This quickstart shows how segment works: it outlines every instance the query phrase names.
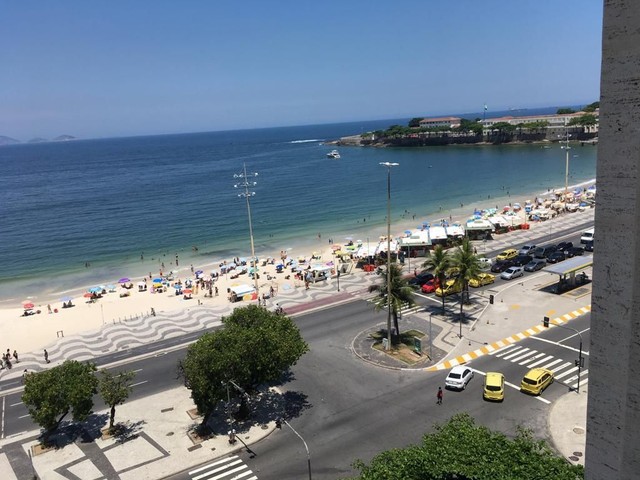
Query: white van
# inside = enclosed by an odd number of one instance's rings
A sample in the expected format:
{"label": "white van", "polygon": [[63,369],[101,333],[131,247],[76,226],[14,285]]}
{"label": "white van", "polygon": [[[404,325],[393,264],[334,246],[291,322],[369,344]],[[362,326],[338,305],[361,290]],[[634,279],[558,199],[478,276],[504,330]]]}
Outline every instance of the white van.
{"label": "white van", "polygon": [[590,242],[594,240],[594,227],[583,232],[580,241],[583,244]]}

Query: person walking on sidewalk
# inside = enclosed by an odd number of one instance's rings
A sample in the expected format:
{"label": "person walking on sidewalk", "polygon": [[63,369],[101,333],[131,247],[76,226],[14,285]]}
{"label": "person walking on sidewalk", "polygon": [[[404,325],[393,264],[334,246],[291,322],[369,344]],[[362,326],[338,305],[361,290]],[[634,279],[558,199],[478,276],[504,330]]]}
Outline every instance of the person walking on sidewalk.
{"label": "person walking on sidewalk", "polygon": [[441,387],[438,387],[437,398],[437,405],[442,405],[443,396],[443,392]]}
{"label": "person walking on sidewalk", "polygon": [[46,363],[50,363],[49,356],[49,355],[46,349],[44,349],[44,358]]}

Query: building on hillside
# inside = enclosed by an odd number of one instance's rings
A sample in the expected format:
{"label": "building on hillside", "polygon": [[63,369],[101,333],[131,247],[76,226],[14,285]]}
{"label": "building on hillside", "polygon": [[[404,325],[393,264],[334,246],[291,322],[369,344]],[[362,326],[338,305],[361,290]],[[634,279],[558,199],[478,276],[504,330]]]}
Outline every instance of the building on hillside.
{"label": "building on hillside", "polygon": [[454,128],[459,127],[461,122],[461,118],[457,117],[436,117],[432,118],[424,118],[419,122],[419,126],[423,128],[432,128],[441,127]]}
{"label": "building on hillside", "polygon": [[[491,129],[496,123],[507,123],[511,125],[520,125],[526,123],[547,122],[547,128],[563,128],[572,120],[588,113],[585,112],[576,112],[576,113],[522,116],[506,116],[486,119],[480,121],[480,122],[486,130]],[[592,132],[597,132],[597,125],[590,127],[585,127],[585,131]],[[596,111],[592,113],[598,120],[599,117],[599,109],[596,109]]]}

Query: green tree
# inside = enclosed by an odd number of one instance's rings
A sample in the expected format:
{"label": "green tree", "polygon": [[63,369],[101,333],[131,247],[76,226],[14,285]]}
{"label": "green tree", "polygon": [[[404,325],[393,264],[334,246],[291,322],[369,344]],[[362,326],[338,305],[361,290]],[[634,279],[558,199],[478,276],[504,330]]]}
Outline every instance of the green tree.
{"label": "green tree", "polygon": [[[389,271],[390,275],[391,312],[394,323],[396,334],[394,341],[400,337],[400,332],[398,318],[402,307],[406,305],[411,306],[415,306],[414,294],[413,290],[409,285],[402,272],[402,268],[397,263],[391,263]],[[381,275],[382,279],[380,284],[370,285],[369,292],[379,292],[374,302],[375,308],[378,311],[388,309],[387,296],[388,292],[387,283],[387,273],[386,271]]]}
{"label": "green tree", "polygon": [[599,100],[588,105],[582,109],[585,112],[592,113],[596,111],[599,107]]}
{"label": "green tree", "polygon": [[41,372],[29,373],[25,376],[22,400],[26,406],[32,419],[45,430],[46,435],[55,430],[67,414],[71,412],[74,421],[84,421],[92,411],[93,405],[93,397],[97,392],[97,385],[98,381],[95,375],[96,369],[95,364],[79,362],[74,360],[67,360],[63,364]]}
{"label": "green tree", "polygon": [[592,114],[585,114],[578,117],[572,118],[568,124],[569,126],[574,125],[586,126],[590,126],[597,125],[598,121],[596,116]]}
{"label": "green tree", "polygon": [[556,114],[559,115],[570,114],[575,113],[575,110],[565,107],[563,108],[558,108]]}
{"label": "green tree", "polygon": [[[452,265],[451,258],[442,245],[437,245],[430,253],[423,264],[423,268],[432,271],[441,286],[444,286],[446,279],[447,272]],[[442,299],[443,316],[445,313],[445,297],[443,294]]]}
{"label": "green tree", "polygon": [[417,118],[413,118],[409,121],[408,126],[412,128],[419,127],[420,125],[420,121],[423,119],[420,117],[415,117]]}
{"label": "green tree", "polygon": [[135,372],[131,371],[120,372],[115,374],[105,370],[102,370],[99,377],[98,390],[105,403],[110,409],[109,431],[113,431],[115,416],[115,407],[124,403],[130,395],[132,389],[131,384],[135,376]]}
{"label": "green tree", "polygon": [[468,414],[460,414],[453,416],[445,425],[435,425],[435,433],[425,434],[421,444],[386,451],[375,456],[368,465],[357,459],[353,465],[359,471],[359,475],[351,480],[546,480],[577,480],[585,478],[583,466],[569,464],[561,457],[556,455],[544,441],[535,440],[529,430],[518,428],[514,440],[499,432],[494,432],[483,426],[478,426]]}
{"label": "green tree", "polygon": [[459,247],[457,247],[452,257],[452,262],[457,271],[457,276],[458,281],[462,282],[462,291],[460,301],[460,323],[462,323],[463,318],[463,305],[469,302],[469,280],[476,277],[481,272],[480,263],[477,256],[474,253],[473,245],[467,236]]}
{"label": "green tree", "polygon": [[[223,328],[203,335],[199,340],[190,346],[184,359],[179,362],[178,369],[201,415],[203,415],[202,426],[205,426],[221,400],[227,400],[227,389],[233,382],[241,388],[243,392],[253,393],[259,385],[277,380],[287,369],[294,365],[301,356],[308,351],[308,346],[302,338],[298,328],[290,318],[276,314],[258,306],[252,305],[235,309],[231,316],[223,318]],[[235,387],[230,390],[236,395]],[[244,394],[241,398],[245,401]]]}

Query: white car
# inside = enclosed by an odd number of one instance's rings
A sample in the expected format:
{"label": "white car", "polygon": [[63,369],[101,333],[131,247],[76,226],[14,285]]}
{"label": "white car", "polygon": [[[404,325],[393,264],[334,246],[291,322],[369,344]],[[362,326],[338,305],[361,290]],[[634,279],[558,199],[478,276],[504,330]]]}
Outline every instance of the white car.
{"label": "white car", "polygon": [[445,386],[448,388],[461,390],[465,389],[470,380],[473,378],[474,374],[473,370],[471,368],[464,366],[455,366],[448,374],[445,380]]}
{"label": "white car", "polygon": [[501,273],[501,278],[506,280],[510,280],[524,275],[524,268],[521,266],[513,266],[508,268],[508,269]]}
{"label": "white car", "polygon": [[483,257],[479,257],[478,260],[480,270],[489,270],[492,264],[492,262],[490,258]]}

